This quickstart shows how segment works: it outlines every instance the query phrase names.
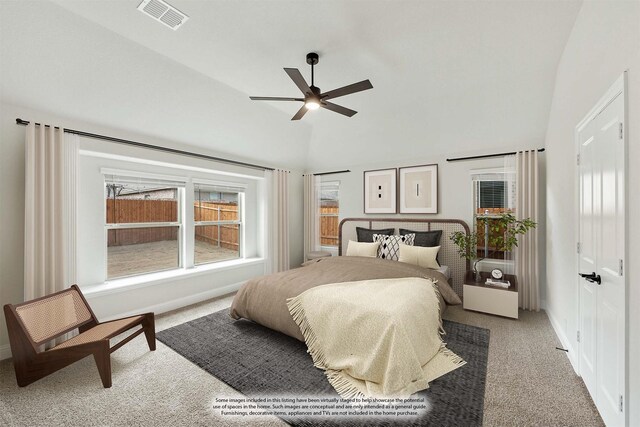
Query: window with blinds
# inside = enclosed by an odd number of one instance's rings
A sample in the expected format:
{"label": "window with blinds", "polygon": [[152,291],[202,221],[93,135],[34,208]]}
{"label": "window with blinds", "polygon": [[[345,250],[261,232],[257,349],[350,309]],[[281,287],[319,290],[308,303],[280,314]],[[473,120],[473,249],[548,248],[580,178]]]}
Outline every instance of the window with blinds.
{"label": "window with blinds", "polygon": [[500,209],[505,207],[505,197],[506,181],[479,181],[478,196],[479,197],[478,206],[481,209]]}
{"label": "window with blinds", "polygon": [[[491,247],[488,241],[492,220],[497,218],[502,214],[515,211],[515,195],[516,188],[514,170],[495,170],[476,171],[472,173],[473,191],[473,204],[474,224],[478,234],[478,258],[501,259],[510,258],[511,254],[506,254]],[[489,219],[486,223],[483,219]]]}

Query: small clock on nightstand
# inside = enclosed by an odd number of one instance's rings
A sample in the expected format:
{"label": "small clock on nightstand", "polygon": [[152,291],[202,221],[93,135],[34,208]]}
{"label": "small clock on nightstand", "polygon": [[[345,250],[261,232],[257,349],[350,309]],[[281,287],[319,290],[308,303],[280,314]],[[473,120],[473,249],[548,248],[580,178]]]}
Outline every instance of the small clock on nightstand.
{"label": "small clock on nightstand", "polygon": [[499,268],[495,268],[491,271],[491,275],[493,279],[500,280],[502,279],[504,275],[502,270],[498,269]]}

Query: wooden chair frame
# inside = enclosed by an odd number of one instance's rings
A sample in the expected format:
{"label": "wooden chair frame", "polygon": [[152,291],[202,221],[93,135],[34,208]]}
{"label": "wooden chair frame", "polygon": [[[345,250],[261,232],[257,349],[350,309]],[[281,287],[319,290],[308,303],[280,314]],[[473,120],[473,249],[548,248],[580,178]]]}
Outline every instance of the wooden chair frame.
{"label": "wooden chair frame", "polygon": [[[144,332],[150,351],[156,350],[154,312],[101,323],[97,319],[78,286],[74,285],[71,288],[16,305],[8,304],[4,306],[4,310],[17,382],[20,387],[26,386],[89,355],[93,355],[104,387],[108,388],[112,386],[110,354]],[[17,311],[22,306],[45,300],[70,291],[76,291],[90,314],[90,319],[37,342],[32,337]],[[65,348],[56,348],[68,340],[48,350],[42,350],[42,345],[73,330],[78,329],[80,336],[94,328],[101,324],[107,331],[87,339],[87,342],[62,346]],[[110,339],[137,326],[142,327],[110,348]],[[113,322],[114,328],[108,328]]]}

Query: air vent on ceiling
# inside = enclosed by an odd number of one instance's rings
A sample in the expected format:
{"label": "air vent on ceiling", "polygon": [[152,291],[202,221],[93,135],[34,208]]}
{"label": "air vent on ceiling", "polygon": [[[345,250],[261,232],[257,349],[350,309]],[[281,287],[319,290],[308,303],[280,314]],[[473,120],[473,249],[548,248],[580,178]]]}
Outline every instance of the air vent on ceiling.
{"label": "air vent on ceiling", "polygon": [[138,7],[139,10],[161,23],[174,30],[176,30],[189,19],[189,17],[164,1],[160,0],[143,0]]}

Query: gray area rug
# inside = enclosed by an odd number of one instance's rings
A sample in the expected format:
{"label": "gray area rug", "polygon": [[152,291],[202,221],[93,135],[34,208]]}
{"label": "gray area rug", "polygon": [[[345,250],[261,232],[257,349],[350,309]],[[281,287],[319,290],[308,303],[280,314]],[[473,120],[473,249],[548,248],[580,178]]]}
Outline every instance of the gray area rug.
{"label": "gray area rug", "polygon": [[[226,309],[156,333],[159,340],[212,375],[249,397],[257,397],[267,395],[317,395],[338,397],[322,371],[314,367],[305,344],[292,338],[249,321],[231,319]],[[467,361],[466,365],[432,382],[429,389],[419,393],[430,401],[432,408],[423,417],[409,421],[399,421],[379,419],[312,420],[282,417],[289,425],[297,426],[482,426],[484,397],[489,343],[489,330],[444,320],[447,346]]]}

